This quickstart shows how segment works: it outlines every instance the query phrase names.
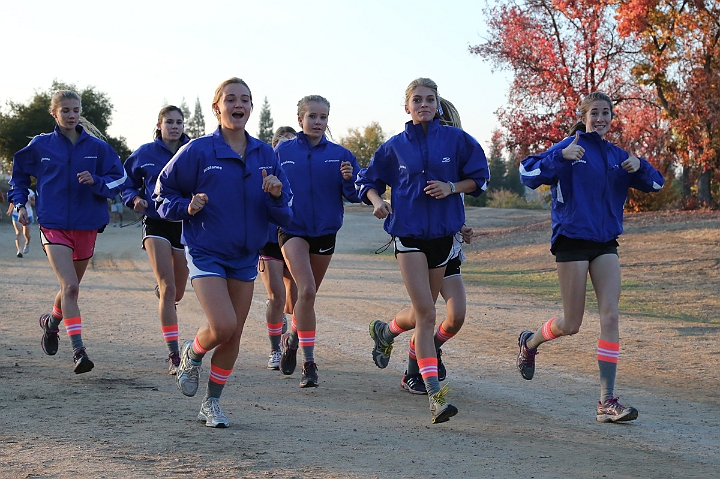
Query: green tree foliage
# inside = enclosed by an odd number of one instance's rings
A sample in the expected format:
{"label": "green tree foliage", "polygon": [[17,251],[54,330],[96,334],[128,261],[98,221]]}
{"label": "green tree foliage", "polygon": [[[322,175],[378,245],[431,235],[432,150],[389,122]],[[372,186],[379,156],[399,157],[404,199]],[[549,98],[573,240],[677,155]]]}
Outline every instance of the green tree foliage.
{"label": "green tree foliage", "polygon": [[267,143],[271,144],[274,132],[274,123],[271,115],[270,106],[266,96],[265,98],[260,111],[259,124],[258,139]]}
{"label": "green tree foliage", "polygon": [[192,117],[187,119],[185,131],[187,135],[191,138],[197,138],[205,135],[206,129],[204,117],[199,97],[196,97],[195,109],[194,113]]}
{"label": "green tree foliage", "polygon": [[386,137],[381,127],[378,122],[373,122],[361,129],[359,128],[349,128],[347,136],[341,138],[340,144],[352,152],[355,156],[361,168],[367,167],[376,151],[385,141]]}
{"label": "green tree foliage", "polygon": [[112,137],[107,134],[107,130],[111,124],[113,105],[106,93],[97,90],[91,86],[80,89],[73,84],[68,84],[55,80],[47,91],[37,91],[31,100],[27,103],[8,102],[5,111],[0,111],[0,157],[10,170],[13,156],[17,151],[26,146],[33,137],[39,134],[50,132],[55,128],[55,121],[49,112],[51,98],[53,93],[58,90],[65,89],[77,92],[82,97],[82,116],[96,126],[123,161],[131,154],[124,137]]}
{"label": "green tree foliage", "polygon": [[184,97],[183,97],[180,105],[179,106],[180,109],[183,113],[184,118],[186,119],[190,119],[191,117],[191,112]]}

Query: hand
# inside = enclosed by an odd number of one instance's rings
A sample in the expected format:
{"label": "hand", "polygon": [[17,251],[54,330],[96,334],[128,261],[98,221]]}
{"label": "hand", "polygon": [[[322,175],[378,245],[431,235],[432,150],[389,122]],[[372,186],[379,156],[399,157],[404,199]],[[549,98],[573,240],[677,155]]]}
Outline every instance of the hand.
{"label": "hand", "polygon": [[198,212],[203,209],[208,202],[209,201],[207,195],[204,193],[199,193],[194,195],[188,207],[188,214],[194,215]]}
{"label": "hand", "polygon": [[634,173],[638,171],[640,167],[641,163],[639,159],[629,149],[629,155],[628,159],[621,163],[622,168],[629,173]]}
{"label": "hand", "polygon": [[441,199],[451,195],[452,191],[451,187],[449,183],[435,180],[427,181],[428,185],[424,189],[425,193],[437,199]]}
{"label": "hand", "polygon": [[381,200],[376,203],[373,203],[374,208],[373,215],[378,218],[382,219],[386,218],[389,214],[392,214],[392,209],[389,203],[383,200]]}
{"label": "hand", "polygon": [[474,234],[472,228],[467,226],[463,226],[460,231],[462,238],[463,242],[466,243],[470,244],[471,243],[474,236]]}
{"label": "hand", "polygon": [[262,189],[273,197],[278,199],[282,194],[282,183],[276,176],[272,175],[268,175],[266,170],[264,168],[262,171],[263,182],[262,183]]}
{"label": "hand", "polygon": [[584,148],[577,144],[580,136],[580,132],[576,132],[575,138],[572,143],[562,150],[562,155],[565,160],[569,160],[573,161],[581,159],[583,156],[585,151]]}
{"label": "hand", "polygon": [[26,208],[21,208],[18,212],[18,222],[25,226],[30,224]]}
{"label": "hand", "polygon": [[133,200],[133,208],[135,212],[141,213],[147,209],[148,204],[146,200],[143,199],[138,196],[136,196]]}
{"label": "hand", "polygon": [[341,172],[344,180],[350,180],[352,177],[353,168],[351,163],[347,161],[345,161],[341,163]]}
{"label": "hand", "polygon": [[9,206],[6,213],[6,216],[10,217],[14,209],[14,205],[13,203],[9,203]]}
{"label": "hand", "polygon": [[90,185],[94,185],[94,180],[92,174],[88,171],[84,171],[77,174],[77,177],[80,184]]}

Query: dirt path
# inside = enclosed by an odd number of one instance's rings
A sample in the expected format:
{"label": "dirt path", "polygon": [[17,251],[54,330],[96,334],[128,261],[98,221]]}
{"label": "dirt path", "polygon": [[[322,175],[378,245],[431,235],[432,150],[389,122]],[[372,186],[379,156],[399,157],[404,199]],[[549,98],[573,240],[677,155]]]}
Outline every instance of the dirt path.
{"label": "dirt path", "polygon": [[[317,300],[318,336],[316,355],[321,386],[311,390],[298,389],[299,372],[289,377],[265,369],[269,349],[264,322],[264,288],[259,280],[236,366],[223,395],[222,404],[232,426],[216,431],[195,421],[209,366],[201,374],[201,390],[195,398],[182,397],[167,374],[153,291],[154,281],[145,253],[139,249],[140,228],[110,228],[99,236],[96,255],[81,288],[84,339],[96,367],[91,373],[74,376],[68,339],[63,333],[57,357],[42,354],[37,316],[47,311],[58,285],[34,234],[31,252],[23,259],[15,258],[11,225],[6,217],[0,224],[0,478],[248,477],[307,478],[701,478],[720,477],[720,383],[718,367],[720,333],[716,324],[672,323],[624,315],[621,326],[623,346],[617,388],[621,401],[639,408],[640,419],[630,424],[598,424],[593,412],[598,393],[595,348],[598,330],[596,313],[590,309],[581,334],[550,345],[540,353],[535,380],[522,381],[514,366],[517,334],[560,312],[557,303],[468,284],[468,322],[459,336],[443,348],[452,400],[461,412],[447,424],[431,425],[426,397],[412,396],[398,387],[405,365],[407,338],[398,338],[389,368],[381,371],[372,363],[367,325],[374,318],[387,319],[409,303],[393,255],[372,253],[389,239],[368,208],[349,206],[336,253]],[[468,264],[518,248],[531,254],[547,249],[548,225],[531,226],[546,219],[548,212],[470,209],[468,223],[497,232],[493,241],[471,248]],[[191,338],[204,318],[191,287],[179,307],[181,338]],[[525,246],[496,239],[500,232],[518,225],[526,227]],[[625,238],[628,249],[637,243],[630,231]]]}

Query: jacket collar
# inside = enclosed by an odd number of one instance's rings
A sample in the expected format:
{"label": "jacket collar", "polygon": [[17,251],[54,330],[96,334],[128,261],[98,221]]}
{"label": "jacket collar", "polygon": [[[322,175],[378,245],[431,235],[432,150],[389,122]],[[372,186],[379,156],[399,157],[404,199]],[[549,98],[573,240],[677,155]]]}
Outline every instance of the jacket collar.
{"label": "jacket collar", "polygon": [[[423,129],[421,124],[413,124],[412,120],[405,123],[405,131],[411,140],[412,139],[418,138],[424,135]],[[439,130],[441,126],[438,118],[436,118],[428,124],[427,136],[429,136],[433,133]]]}
{"label": "jacket collar", "polygon": [[[217,157],[220,158],[240,158],[238,154],[229,146],[222,136],[220,125],[212,134],[213,147]],[[245,158],[247,158],[253,150],[258,149],[265,143],[251,136],[246,131],[244,132],[247,143],[245,153]]]}
{"label": "jacket collar", "polygon": [[[308,148],[308,149],[312,148],[308,138],[301,130],[296,136],[298,143]],[[316,147],[324,146],[324,145],[329,143],[329,142],[324,134],[320,141]]]}

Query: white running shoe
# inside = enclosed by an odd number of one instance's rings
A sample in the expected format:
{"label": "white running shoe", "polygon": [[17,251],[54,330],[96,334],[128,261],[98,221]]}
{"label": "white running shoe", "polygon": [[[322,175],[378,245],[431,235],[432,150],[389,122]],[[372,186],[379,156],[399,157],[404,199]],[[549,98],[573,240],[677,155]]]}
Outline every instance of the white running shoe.
{"label": "white running shoe", "polygon": [[222,411],[219,404],[219,400],[216,398],[207,398],[202,402],[200,411],[197,417],[198,420],[205,421],[205,425],[208,427],[221,428],[225,428],[229,427],[229,421],[226,415]]}
{"label": "white running shoe", "polygon": [[282,352],[279,350],[272,350],[269,355],[268,363],[267,365],[267,369],[274,370],[279,370],[281,357],[282,357]]}
{"label": "white running shoe", "polygon": [[180,351],[180,363],[176,371],[176,383],[178,388],[184,395],[192,397],[196,394],[198,388],[200,365],[194,365],[188,354],[193,342],[192,340],[186,340]]}

